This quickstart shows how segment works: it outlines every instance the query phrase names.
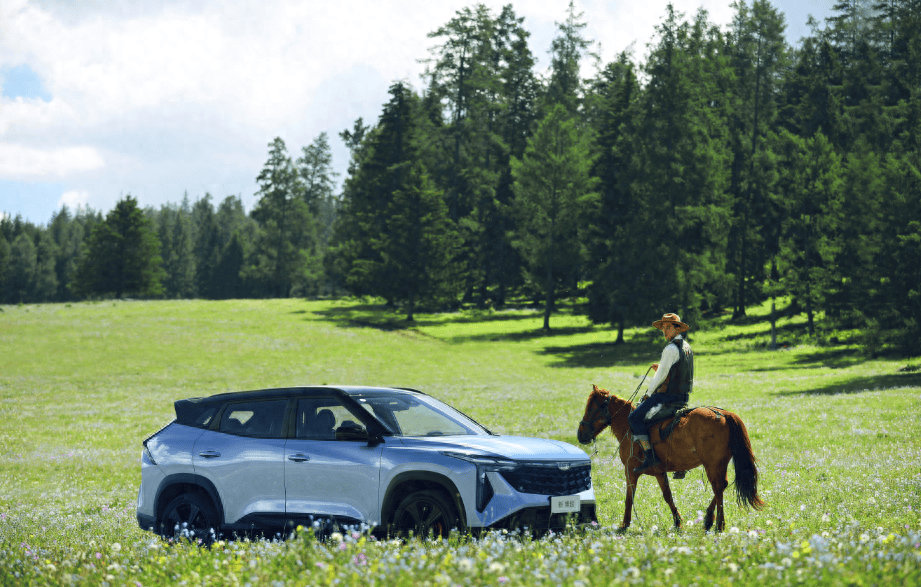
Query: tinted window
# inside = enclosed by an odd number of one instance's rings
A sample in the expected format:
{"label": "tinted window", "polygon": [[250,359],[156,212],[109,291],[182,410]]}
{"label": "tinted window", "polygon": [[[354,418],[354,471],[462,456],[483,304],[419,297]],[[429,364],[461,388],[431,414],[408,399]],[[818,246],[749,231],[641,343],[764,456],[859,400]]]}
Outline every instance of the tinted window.
{"label": "tinted window", "polygon": [[296,418],[296,435],[297,439],[318,440],[335,440],[335,430],[344,425],[364,430],[363,426],[359,419],[336,398],[311,398],[299,400]]}
{"label": "tinted window", "polygon": [[288,403],[287,400],[274,400],[270,401],[246,402],[229,404],[222,415],[219,430],[226,433],[257,438],[280,438],[282,434],[285,412]]}
{"label": "tinted window", "polygon": [[211,422],[221,404],[219,403],[212,403],[201,405],[190,405],[180,412],[177,409],[177,422],[180,424],[200,428],[206,428]]}
{"label": "tinted window", "polygon": [[367,395],[357,394],[353,395],[356,401],[385,425],[393,434],[405,436],[441,436],[481,434],[488,434],[487,430],[450,406],[428,396],[413,396],[406,394],[390,394],[376,393]]}

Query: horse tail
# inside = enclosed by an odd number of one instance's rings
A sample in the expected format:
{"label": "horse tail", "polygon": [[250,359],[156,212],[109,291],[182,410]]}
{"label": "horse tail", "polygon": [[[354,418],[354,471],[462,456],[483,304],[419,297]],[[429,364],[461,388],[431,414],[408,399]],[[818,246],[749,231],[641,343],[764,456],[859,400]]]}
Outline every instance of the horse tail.
{"label": "horse tail", "polygon": [[738,415],[728,412],[723,412],[729,425],[730,435],[729,443],[735,470],[735,480],[736,500],[740,507],[746,507],[750,506],[756,510],[760,510],[765,504],[757,492],[758,471],[756,461],[744,422]]}

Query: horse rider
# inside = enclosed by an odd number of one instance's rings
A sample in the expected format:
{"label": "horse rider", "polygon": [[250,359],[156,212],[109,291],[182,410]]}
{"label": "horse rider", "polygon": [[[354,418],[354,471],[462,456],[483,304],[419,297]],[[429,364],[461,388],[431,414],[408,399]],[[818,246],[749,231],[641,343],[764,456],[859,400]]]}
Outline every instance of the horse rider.
{"label": "horse rider", "polygon": [[628,417],[629,424],[635,440],[640,442],[645,454],[645,459],[633,472],[639,473],[659,462],[650,442],[647,417],[655,415],[664,404],[687,404],[693,385],[693,353],[689,344],[681,335],[688,330],[689,326],[681,321],[678,315],[668,312],[661,319],[654,322],[653,326],[661,331],[668,341],[662,353],[660,362],[651,366],[655,374],[641,403]]}

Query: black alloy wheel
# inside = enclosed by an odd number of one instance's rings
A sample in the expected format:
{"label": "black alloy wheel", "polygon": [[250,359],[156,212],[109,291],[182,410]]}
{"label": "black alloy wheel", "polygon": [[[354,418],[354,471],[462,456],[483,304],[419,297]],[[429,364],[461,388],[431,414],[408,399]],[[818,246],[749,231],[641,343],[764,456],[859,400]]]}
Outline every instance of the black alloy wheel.
{"label": "black alloy wheel", "polygon": [[165,538],[186,538],[192,542],[200,541],[204,544],[209,544],[213,541],[218,523],[217,513],[210,499],[198,493],[187,493],[177,497],[166,506],[160,527],[160,534]]}
{"label": "black alloy wheel", "polygon": [[435,538],[447,538],[452,528],[460,528],[458,517],[453,506],[443,492],[428,490],[420,490],[412,493],[402,500],[396,509],[393,520],[393,528],[397,536],[405,538],[411,535],[421,538],[431,536]]}

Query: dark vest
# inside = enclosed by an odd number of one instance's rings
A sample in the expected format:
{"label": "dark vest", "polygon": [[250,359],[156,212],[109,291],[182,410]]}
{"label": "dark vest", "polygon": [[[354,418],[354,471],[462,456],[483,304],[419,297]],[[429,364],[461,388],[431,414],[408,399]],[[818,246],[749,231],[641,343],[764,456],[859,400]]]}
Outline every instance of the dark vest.
{"label": "dark vest", "polygon": [[679,353],[679,358],[671,368],[669,374],[665,393],[671,395],[682,396],[686,403],[689,399],[688,395],[693,391],[693,353],[689,344],[679,335],[673,338],[669,343],[675,345]]}

